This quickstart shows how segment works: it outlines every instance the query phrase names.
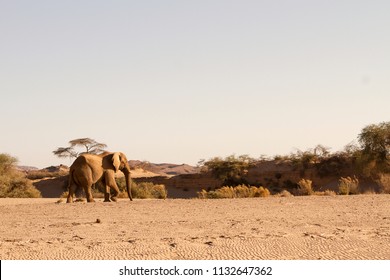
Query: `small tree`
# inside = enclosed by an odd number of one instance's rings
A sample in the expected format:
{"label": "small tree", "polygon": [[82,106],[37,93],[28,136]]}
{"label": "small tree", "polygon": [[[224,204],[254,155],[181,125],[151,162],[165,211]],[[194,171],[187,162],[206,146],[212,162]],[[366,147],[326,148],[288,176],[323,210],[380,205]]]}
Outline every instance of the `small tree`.
{"label": "small tree", "polygon": [[369,155],[373,158],[383,161],[390,158],[390,122],[383,122],[377,125],[374,124],[366,126],[359,135],[359,141],[362,146],[364,153]]}
{"label": "small tree", "polygon": [[[92,139],[88,138],[78,138],[80,139],[76,139],[69,141],[70,146],[68,147],[60,147],[53,151],[53,154],[61,158],[65,158],[68,157],[69,159],[78,157],[81,154],[87,153],[92,154],[98,154],[104,151],[104,150],[107,146],[106,144],[100,143]],[[74,149],[77,147],[84,147],[86,151],[78,152]]]}

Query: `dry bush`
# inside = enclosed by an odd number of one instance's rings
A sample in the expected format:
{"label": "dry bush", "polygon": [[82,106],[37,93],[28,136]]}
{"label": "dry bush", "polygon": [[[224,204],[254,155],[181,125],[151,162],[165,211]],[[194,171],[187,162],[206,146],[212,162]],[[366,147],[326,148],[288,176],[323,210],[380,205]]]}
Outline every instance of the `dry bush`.
{"label": "dry bush", "polygon": [[336,196],[337,194],[335,191],[331,190],[325,190],[324,193],[325,196]]}
{"label": "dry bush", "polygon": [[14,165],[17,160],[8,155],[4,154],[0,154],[0,197],[2,198],[6,197],[17,198],[37,198],[41,197],[41,193],[33,186],[31,181],[25,177],[25,174],[15,169]]}
{"label": "dry bush", "polygon": [[[148,182],[145,182],[137,183],[133,181],[131,183],[131,189],[132,197],[135,198],[144,199],[148,198],[165,199],[167,198],[168,193],[166,188],[165,185],[156,185],[152,183]],[[118,196],[120,198],[128,198],[128,193],[127,195],[125,179],[124,177],[120,178],[117,178],[116,181],[120,192]]]}
{"label": "dry bush", "polygon": [[379,174],[379,178],[376,181],[380,188],[382,193],[390,194],[390,175],[388,174]]}
{"label": "dry bush", "polygon": [[[235,198],[236,196],[235,192],[233,187],[229,187],[225,186],[226,187],[223,187],[214,191],[214,195],[212,191],[211,193],[212,197],[210,198]],[[242,190],[238,190],[241,191],[242,193]]]}
{"label": "dry bush", "polygon": [[274,196],[279,197],[293,197],[294,195],[290,193],[290,192],[286,190],[282,190],[282,191]]}
{"label": "dry bush", "polygon": [[255,188],[257,189],[254,189],[252,193],[254,194],[253,197],[267,197],[271,195],[270,191],[267,188],[263,187],[257,187],[259,188],[253,187],[251,188]]}
{"label": "dry bush", "polygon": [[[147,198],[166,199],[167,197],[167,191],[165,185],[159,184],[161,185],[156,185],[152,183],[145,183],[147,182],[139,183],[137,184],[133,182],[131,188],[131,190],[133,198],[145,199]],[[126,191],[122,191],[120,196],[118,197],[127,198],[128,196]]]}
{"label": "dry bush", "polygon": [[205,199],[211,199],[230,198],[235,198],[235,195],[233,187],[229,187],[225,186],[214,191],[207,191],[203,189],[201,190],[203,191],[198,192],[198,198]]}
{"label": "dry bush", "polygon": [[204,189],[203,189],[199,192],[197,192],[198,196],[198,198],[202,199],[206,199],[208,198],[208,194],[209,192]]}
{"label": "dry bush", "polygon": [[358,194],[359,192],[359,181],[355,176],[354,178],[348,177],[341,177],[339,180],[338,191],[339,189],[339,194],[343,195]]}
{"label": "dry bush", "polygon": [[251,197],[251,189],[244,185],[239,185],[234,188],[232,188],[233,195],[237,198],[244,198]]}
{"label": "dry bush", "polygon": [[326,190],[324,191],[316,191],[312,194],[314,195],[321,196],[335,196],[337,195],[335,191],[331,190]]}
{"label": "dry bush", "polygon": [[214,191],[207,191],[203,189],[201,192],[198,192],[198,198],[205,199],[210,199],[233,198],[242,198],[261,197],[265,197],[270,196],[270,191],[263,187],[248,186],[244,185],[238,185],[240,186],[233,187],[225,186]]}
{"label": "dry bush", "polygon": [[31,181],[24,177],[24,174],[20,172],[15,170],[11,170],[5,174],[0,175],[0,197],[24,198],[36,198],[41,197],[41,192],[36,189],[33,185]]}
{"label": "dry bush", "polygon": [[367,195],[371,195],[376,194],[376,192],[374,188],[370,187],[370,188],[364,190],[362,193]]}
{"label": "dry bush", "polygon": [[309,195],[313,194],[312,183],[312,181],[308,179],[302,179],[297,183],[298,185],[297,195]]}

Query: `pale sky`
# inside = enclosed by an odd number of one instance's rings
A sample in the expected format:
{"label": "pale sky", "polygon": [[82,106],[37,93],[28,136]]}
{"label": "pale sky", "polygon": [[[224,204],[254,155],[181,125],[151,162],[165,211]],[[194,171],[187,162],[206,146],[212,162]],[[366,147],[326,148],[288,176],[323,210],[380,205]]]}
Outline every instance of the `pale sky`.
{"label": "pale sky", "polygon": [[166,1],[72,0],[63,1],[47,0],[0,0],[0,153],[7,153],[18,158],[20,164],[41,168],[62,163],[69,165],[69,160],[56,158],[51,152],[58,147],[67,146],[70,139],[88,137],[107,144],[110,151],[122,151],[131,159],[163,162],[196,164],[199,160],[220,156],[248,154],[253,157],[290,154],[295,149],[305,150],[321,144],[337,151],[355,139],[366,125],[390,120],[390,1],[302,0],[170,0]]}

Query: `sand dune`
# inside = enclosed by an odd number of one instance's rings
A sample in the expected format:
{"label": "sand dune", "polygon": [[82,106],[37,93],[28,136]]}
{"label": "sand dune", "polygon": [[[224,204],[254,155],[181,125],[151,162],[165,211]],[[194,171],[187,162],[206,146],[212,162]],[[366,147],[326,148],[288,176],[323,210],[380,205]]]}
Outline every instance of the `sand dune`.
{"label": "sand dune", "polygon": [[82,203],[67,204],[63,203],[55,203],[57,199],[0,199],[0,259],[188,259],[385,259],[390,259],[390,195],[359,195],[354,196],[320,197],[276,197],[245,199],[217,200],[181,199],[120,201],[116,203],[104,203],[100,201],[92,204]]}

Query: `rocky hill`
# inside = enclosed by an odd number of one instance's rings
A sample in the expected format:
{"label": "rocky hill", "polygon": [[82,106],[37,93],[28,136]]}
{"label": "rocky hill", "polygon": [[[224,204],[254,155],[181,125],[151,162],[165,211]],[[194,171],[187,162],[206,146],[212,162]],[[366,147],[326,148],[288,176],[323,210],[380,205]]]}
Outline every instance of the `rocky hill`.
{"label": "rocky hill", "polygon": [[199,173],[200,169],[199,167],[195,167],[187,164],[183,164],[161,163],[152,163],[144,161],[135,160],[131,160],[130,159],[129,164],[132,169],[141,169],[157,174],[158,176],[162,176],[169,177],[185,174],[194,174]]}

